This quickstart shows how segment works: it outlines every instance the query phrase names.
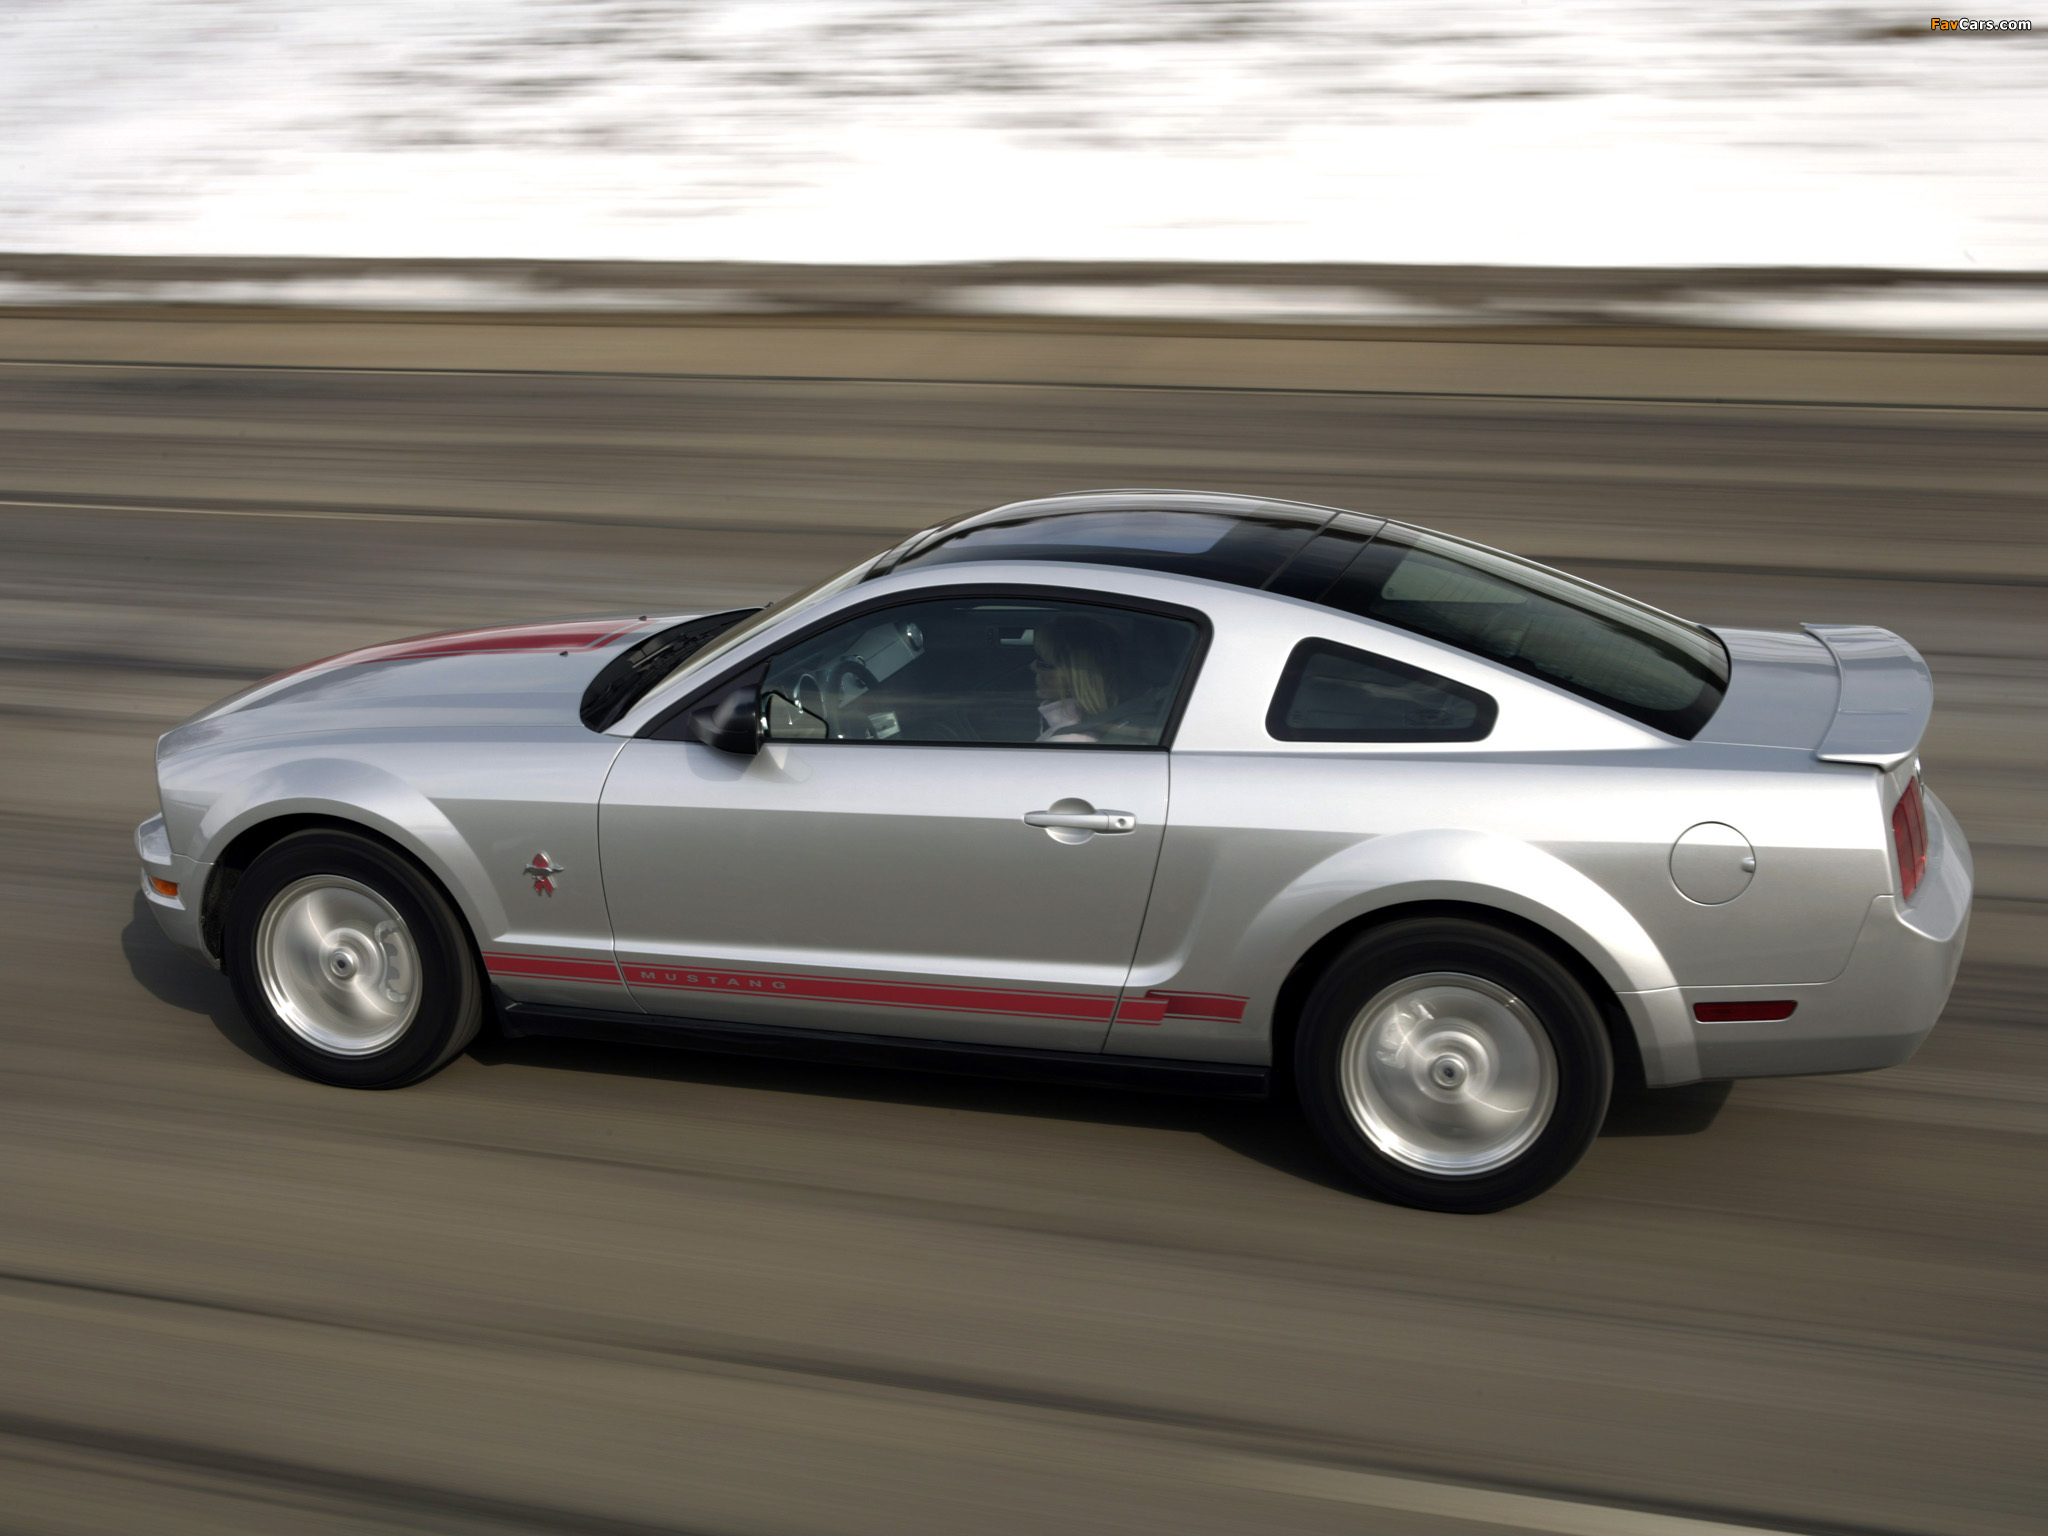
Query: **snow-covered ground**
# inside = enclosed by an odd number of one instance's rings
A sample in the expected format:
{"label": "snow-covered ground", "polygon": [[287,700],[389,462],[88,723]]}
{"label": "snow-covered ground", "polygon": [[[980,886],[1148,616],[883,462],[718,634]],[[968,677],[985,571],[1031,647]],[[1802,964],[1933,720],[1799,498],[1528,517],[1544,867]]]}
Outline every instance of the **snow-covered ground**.
{"label": "snow-covered ground", "polygon": [[1372,0],[1003,0],[999,4],[849,0],[10,0],[0,11],[0,250],[871,263],[1036,259],[1641,266],[1778,265],[2028,271],[2048,270],[2048,14],[2034,33],[1929,33],[1924,12],[1801,1],[1395,4]]}
{"label": "snow-covered ground", "polygon": [[1584,326],[1718,327],[2009,341],[2048,340],[2048,272],[1976,280],[1966,273],[1873,273],[1747,268],[1616,273],[1606,269],[1387,267],[1290,269],[1259,264],[1193,270],[1114,263],[1059,264],[1052,280],[1034,267],[733,267],[721,264],[429,262],[388,259],[0,256],[0,307],[190,305],[376,311],[741,315],[844,314],[1024,316],[1418,328]]}

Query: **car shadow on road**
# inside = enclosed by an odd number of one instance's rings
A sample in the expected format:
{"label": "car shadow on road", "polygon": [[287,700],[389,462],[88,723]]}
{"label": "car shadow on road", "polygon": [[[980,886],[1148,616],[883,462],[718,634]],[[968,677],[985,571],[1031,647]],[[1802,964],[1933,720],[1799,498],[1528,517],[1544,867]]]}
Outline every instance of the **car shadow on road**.
{"label": "car shadow on road", "polygon": [[[469,1049],[469,1058],[483,1067],[516,1066],[812,1096],[1194,1133],[1272,1170],[1333,1190],[1355,1192],[1343,1172],[1321,1149],[1287,1096],[1256,1102],[902,1070],[730,1055],[698,1050],[539,1037],[507,1039],[490,1030]],[[139,891],[121,940],[131,974],[154,996],[180,1011],[203,1015],[236,1050],[271,1069],[289,1072],[247,1025],[226,977],[182,952],[163,935]],[[1711,1124],[1729,1095],[1726,1082],[1655,1091],[1618,1090],[1600,1135],[1625,1137],[1698,1134]]]}
{"label": "car shadow on road", "polygon": [[[511,1039],[493,1036],[479,1041],[468,1054],[483,1066],[512,1065],[865,1101],[1195,1133],[1262,1166],[1329,1189],[1357,1193],[1347,1177],[1321,1148],[1284,1090],[1268,1101],[1256,1102],[946,1074],[933,1071],[817,1064],[794,1059],[750,1057],[687,1049],[538,1037]],[[1683,1136],[1707,1131],[1729,1096],[1729,1083],[1704,1083],[1663,1090],[1618,1089],[1600,1133],[1602,1137]]]}
{"label": "car shadow on road", "polygon": [[1709,1129],[1728,1100],[1733,1084],[1725,1080],[1659,1089],[1617,1087],[1599,1135],[1606,1137],[1682,1136],[1699,1134]]}
{"label": "car shadow on road", "polygon": [[1323,1154],[1289,1103],[1247,1101],[950,1074],[925,1070],[815,1063],[789,1058],[748,1057],[699,1050],[540,1037],[482,1039],[469,1052],[471,1059],[487,1067],[510,1065],[869,1102],[1192,1133],[1276,1171],[1335,1190],[1354,1192],[1339,1169]]}
{"label": "car shadow on road", "polygon": [[121,934],[122,951],[133,976],[153,997],[177,1009],[206,1017],[231,1045],[257,1062],[277,1070],[290,1071],[248,1026],[225,976],[174,945],[161,931],[144,895],[139,890],[133,895],[130,919]]}

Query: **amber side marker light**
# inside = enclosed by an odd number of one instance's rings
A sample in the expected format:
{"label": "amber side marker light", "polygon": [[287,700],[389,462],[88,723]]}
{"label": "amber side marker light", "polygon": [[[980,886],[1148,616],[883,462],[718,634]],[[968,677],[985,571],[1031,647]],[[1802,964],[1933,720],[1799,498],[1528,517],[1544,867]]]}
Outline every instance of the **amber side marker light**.
{"label": "amber side marker light", "polygon": [[177,883],[150,876],[147,881],[153,891],[167,898],[177,898],[179,888]]}
{"label": "amber side marker light", "polygon": [[1890,815],[1900,880],[1901,900],[1910,900],[1925,873],[1928,841],[1922,792],[1916,775],[1908,784]]}
{"label": "amber side marker light", "polygon": [[1793,1001],[1762,1001],[1758,1002],[1733,1002],[1699,1003],[1694,1005],[1693,1011],[1696,1021],[1711,1023],[1753,1022],[1774,1022],[1790,1018],[1798,1005]]}

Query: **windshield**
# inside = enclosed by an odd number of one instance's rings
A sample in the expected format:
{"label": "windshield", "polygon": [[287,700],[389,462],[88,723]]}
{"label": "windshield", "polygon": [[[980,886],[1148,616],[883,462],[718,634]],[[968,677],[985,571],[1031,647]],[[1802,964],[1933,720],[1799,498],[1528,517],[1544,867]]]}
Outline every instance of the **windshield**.
{"label": "windshield", "polygon": [[738,622],[670,669],[658,684],[648,689],[641,695],[643,699],[657,693],[686,671],[694,671],[714,662],[745,642],[763,627],[805,610],[860,582],[881,556],[877,555],[859,563],[852,568],[770,604]]}
{"label": "windshield", "polygon": [[623,716],[661,679],[669,675],[714,638],[757,610],[740,609],[688,619],[634,644],[612,660],[596,676],[583,694],[579,714],[585,726],[601,733]]}
{"label": "windshield", "polygon": [[1390,527],[1364,549],[1321,602],[1451,644],[1577,694],[1661,731],[1690,740],[1719,707],[1730,672],[1722,645],[1703,629],[1573,577],[1508,555],[1418,531]]}

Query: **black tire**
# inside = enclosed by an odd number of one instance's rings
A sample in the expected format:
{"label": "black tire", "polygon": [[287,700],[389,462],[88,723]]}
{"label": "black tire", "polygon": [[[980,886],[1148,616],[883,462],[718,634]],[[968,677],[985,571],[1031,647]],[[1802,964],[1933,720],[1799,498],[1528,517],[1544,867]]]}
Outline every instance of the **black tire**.
{"label": "black tire", "polygon": [[[427,1077],[458,1055],[477,1034],[485,1015],[485,987],[467,927],[438,888],[408,857],[373,839],[339,830],[320,829],[290,835],[260,854],[236,886],[225,917],[223,964],[247,1019],[266,1045],[295,1071],[322,1084],[365,1089],[399,1088]],[[329,913],[314,906],[329,893],[360,916],[333,924],[334,939],[302,937],[296,970],[281,960],[294,933],[311,936]],[[371,1003],[388,1011],[358,1027],[346,1009],[370,982],[384,983]],[[346,980],[333,980],[340,1002],[323,1001],[317,990],[352,965]],[[321,1026],[330,1017],[361,1036],[351,1040]]]}
{"label": "black tire", "polygon": [[[1393,922],[1360,935],[1329,964],[1305,1001],[1293,1052],[1296,1089],[1305,1116],[1327,1149],[1370,1194],[1395,1203],[1449,1213],[1491,1213],[1529,1200],[1558,1182],[1581,1159],[1603,1122],[1613,1085],[1613,1053],[1596,1005],[1573,973],[1535,943],[1481,921],[1422,916]],[[1425,1011],[1433,1001],[1447,1010],[1438,1018]]]}

